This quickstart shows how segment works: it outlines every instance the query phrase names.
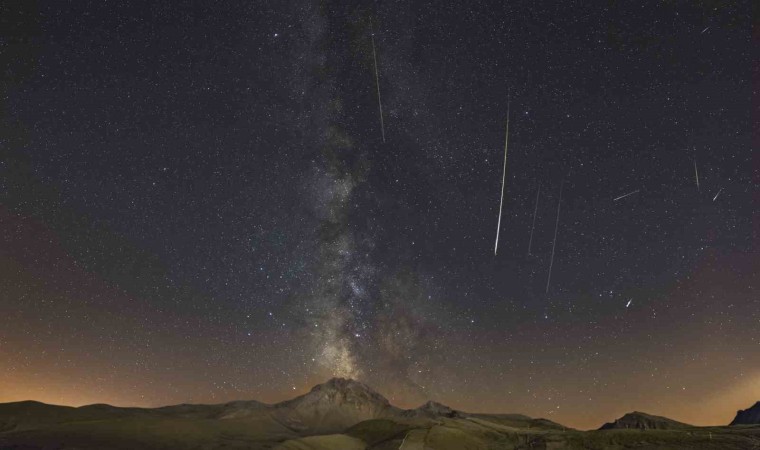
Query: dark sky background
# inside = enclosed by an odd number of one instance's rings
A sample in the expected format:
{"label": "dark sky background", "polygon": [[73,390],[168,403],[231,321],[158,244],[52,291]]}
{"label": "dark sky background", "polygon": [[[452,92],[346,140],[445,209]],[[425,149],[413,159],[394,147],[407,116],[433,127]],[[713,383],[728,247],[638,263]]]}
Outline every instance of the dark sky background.
{"label": "dark sky background", "polygon": [[[760,398],[760,310],[757,217],[758,159],[753,160],[752,55],[750,2],[452,2],[317,2],[297,1],[10,2],[1,8],[2,84],[0,115],[0,401],[31,399],[71,405],[100,402],[142,406],[249,399],[276,402],[299,394],[335,375],[366,381],[398,406],[413,407],[430,398],[467,411],[526,413],[582,428],[596,427],[634,409],[697,424],[724,424]],[[509,149],[498,255],[494,254],[508,108]],[[386,142],[381,136],[370,27],[374,30]],[[547,283],[561,185],[562,195],[551,281]]]}

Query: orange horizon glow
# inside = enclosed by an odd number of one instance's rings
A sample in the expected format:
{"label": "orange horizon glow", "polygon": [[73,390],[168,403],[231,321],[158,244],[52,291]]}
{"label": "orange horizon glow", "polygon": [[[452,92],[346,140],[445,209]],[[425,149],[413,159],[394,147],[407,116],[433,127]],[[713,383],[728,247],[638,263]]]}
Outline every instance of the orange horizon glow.
{"label": "orange horizon glow", "polygon": [[[657,405],[650,401],[641,401],[639,406],[627,409],[619,407],[612,402],[601,402],[593,408],[581,411],[558,411],[554,414],[540,413],[529,407],[520,410],[506,404],[504,409],[495,408],[477,409],[476,402],[453,398],[451,402],[434,399],[454,409],[472,413],[515,413],[551,420],[574,429],[585,430],[596,430],[604,423],[611,422],[632,411],[638,411],[675,420],[697,426],[724,426],[729,424],[738,410],[750,407],[760,398],[760,373],[756,373],[734,386],[728,387],[705,398],[694,398],[691,402],[671,403]],[[119,394],[117,389],[111,390],[105,389],[90,393],[73,391],[68,387],[59,383],[52,383],[45,389],[17,379],[2,378],[0,383],[4,388],[0,389],[0,403],[34,401],[54,405],[78,407],[94,404],[106,404],[119,407],[153,408],[183,403],[212,404],[240,400],[254,400],[274,404],[308,393],[314,385],[269,392],[264,391],[258,396],[237,397],[225,396],[189,397],[185,400],[173,401],[150,401],[147,397],[135,399]],[[405,409],[416,408],[423,403],[386,395],[392,405]]]}

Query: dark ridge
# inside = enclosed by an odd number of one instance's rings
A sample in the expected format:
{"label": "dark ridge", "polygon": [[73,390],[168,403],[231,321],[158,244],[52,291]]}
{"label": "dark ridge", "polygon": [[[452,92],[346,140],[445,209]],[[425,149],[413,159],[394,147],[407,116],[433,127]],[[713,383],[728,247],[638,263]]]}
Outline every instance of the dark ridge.
{"label": "dark ridge", "polygon": [[433,401],[429,401],[415,409],[407,410],[402,413],[403,416],[408,417],[429,417],[427,418],[446,417],[452,418],[457,417],[465,417],[465,413],[453,409],[446,405]]}
{"label": "dark ridge", "polygon": [[664,417],[651,415],[641,412],[635,411],[627,414],[613,422],[604,424],[599,428],[600,430],[621,429],[659,430],[668,430],[690,428],[693,426]]}
{"label": "dark ridge", "polygon": [[754,405],[747,409],[737,411],[736,416],[730,424],[730,426],[741,425],[760,424],[760,400],[754,404]]}

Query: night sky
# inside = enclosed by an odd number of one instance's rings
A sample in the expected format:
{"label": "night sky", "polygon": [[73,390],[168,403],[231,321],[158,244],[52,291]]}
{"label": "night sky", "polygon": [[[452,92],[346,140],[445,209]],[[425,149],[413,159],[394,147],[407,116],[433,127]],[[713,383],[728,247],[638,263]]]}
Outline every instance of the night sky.
{"label": "night sky", "polygon": [[[430,398],[468,412],[516,412],[548,418],[573,427],[592,428],[634,409],[696,424],[728,424],[736,411],[760,400],[760,312],[758,238],[758,159],[751,156],[758,115],[752,120],[752,15],[749,2],[502,2],[293,1],[9,2],[0,8],[0,58],[0,402],[31,399],[60,404],[106,403],[143,406],[250,399],[273,402],[290,398],[333,376],[352,377],[372,386],[400,407],[414,407]],[[498,254],[494,254],[508,109],[509,143]],[[371,33],[373,29],[385,138],[381,130]],[[550,285],[546,288],[556,224],[556,242]]]}

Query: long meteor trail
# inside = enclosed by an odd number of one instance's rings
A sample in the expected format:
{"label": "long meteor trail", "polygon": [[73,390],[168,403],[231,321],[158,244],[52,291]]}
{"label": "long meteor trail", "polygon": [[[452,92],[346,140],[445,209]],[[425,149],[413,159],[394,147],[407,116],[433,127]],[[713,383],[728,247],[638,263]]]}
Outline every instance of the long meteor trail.
{"label": "long meteor trail", "polygon": [[559,198],[555,226],[555,230],[553,243],[549,269],[546,288],[546,292],[548,295],[549,290],[552,270],[556,244],[557,236],[558,225],[561,205],[562,193],[564,182],[564,178],[561,185]]}
{"label": "long meteor trail", "polygon": [[539,199],[540,191],[540,184],[539,184],[536,197],[534,211],[533,219],[532,224],[529,242],[528,253],[528,255],[531,255],[532,240],[534,232],[536,218],[537,212],[537,208]]}
{"label": "long meteor trail", "polygon": [[379,77],[375,46],[374,33],[371,18],[370,20],[370,24],[372,45],[375,75],[376,79],[376,88],[378,101],[380,120],[381,130],[383,143],[385,143],[384,121],[382,107],[380,91],[379,82]]}
{"label": "long meteor trail", "polygon": [[495,255],[497,254],[499,238],[500,225],[502,214],[503,200],[504,196],[505,180],[506,171],[507,153],[509,130],[509,101],[508,103],[508,107],[506,125],[506,131],[505,146],[504,157],[503,172],[500,204],[498,220],[497,225],[497,230],[495,243],[494,254]]}
{"label": "long meteor trail", "polygon": [[629,196],[639,192],[638,188],[637,190],[631,192],[618,197],[614,199],[613,200],[613,201],[617,201],[621,199]]}

